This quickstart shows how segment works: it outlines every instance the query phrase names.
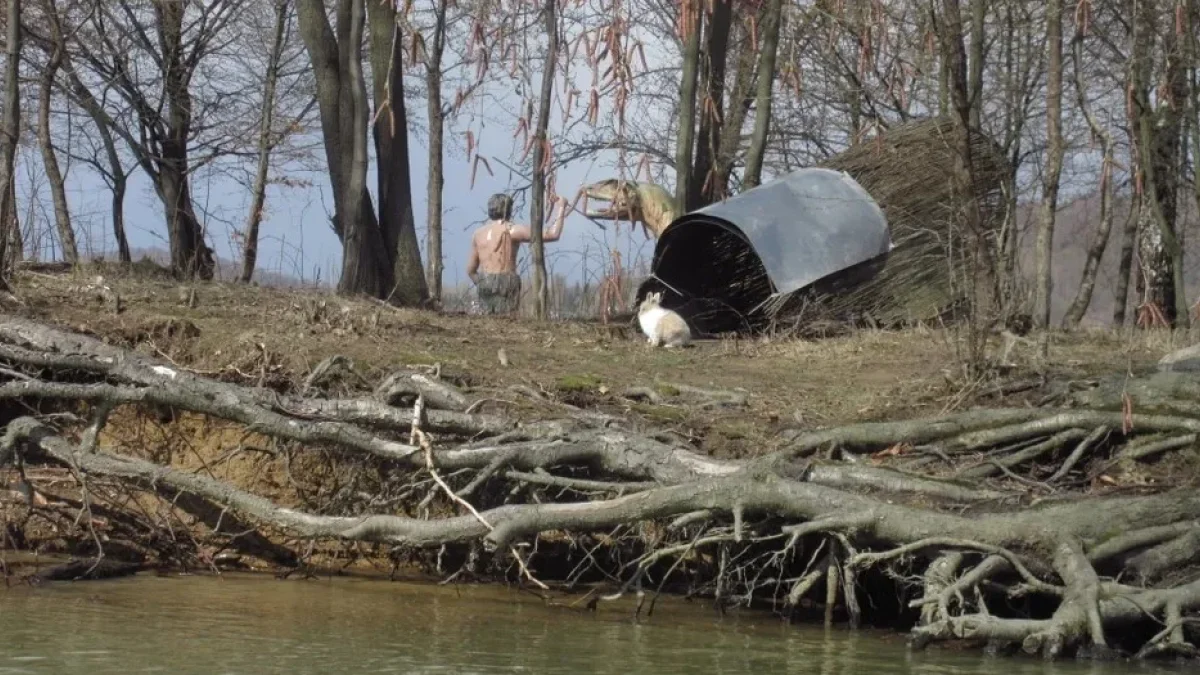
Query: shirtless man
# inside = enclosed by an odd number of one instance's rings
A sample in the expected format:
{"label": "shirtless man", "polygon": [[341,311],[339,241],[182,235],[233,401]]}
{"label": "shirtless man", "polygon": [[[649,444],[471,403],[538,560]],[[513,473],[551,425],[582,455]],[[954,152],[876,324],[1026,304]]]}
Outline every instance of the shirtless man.
{"label": "shirtless man", "polygon": [[[531,227],[516,224],[511,221],[512,197],[499,192],[488,199],[488,221],[473,234],[467,269],[468,275],[477,288],[478,296],[485,313],[510,313],[516,310],[520,298],[521,280],[516,271],[516,260],[520,245],[531,241]],[[543,242],[554,242],[559,239],[568,209],[568,200],[560,196],[557,200],[559,214],[553,225],[543,232]]]}

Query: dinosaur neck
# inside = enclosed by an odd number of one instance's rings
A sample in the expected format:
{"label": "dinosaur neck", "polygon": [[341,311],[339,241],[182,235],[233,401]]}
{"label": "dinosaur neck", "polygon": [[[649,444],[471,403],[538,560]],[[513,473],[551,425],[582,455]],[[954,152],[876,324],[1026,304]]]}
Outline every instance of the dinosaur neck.
{"label": "dinosaur neck", "polygon": [[676,217],[672,196],[663,188],[655,184],[641,183],[638,188],[641,211],[641,219],[654,233],[657,239]]}

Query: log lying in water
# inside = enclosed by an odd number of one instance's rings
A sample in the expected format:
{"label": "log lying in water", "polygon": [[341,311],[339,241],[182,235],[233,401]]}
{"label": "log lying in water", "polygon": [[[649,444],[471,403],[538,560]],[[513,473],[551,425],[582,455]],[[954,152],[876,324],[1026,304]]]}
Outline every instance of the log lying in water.
{"label": "log lying in water", "polygon": [[[1120,397],[1104,385],[1059,399],[1059,407],[974,410],[921,420],[860,424],[801,433],[780,449],[749,460],[721,460],[634,429],[617,417],[573,409],[555,418],[526,422],[474,412],[480,400],[441,381],[435,384],[455,423],[441,423],[419,391],[414,409],[395,409],[376,399],[332,399],[296,394],[280,395],[214,380],[81,336],[16,318],[0,318],[0,360],[13,379],[0,385],[0,400],[87,402],[93,414],[74,431],[31,414],[9,420],[0,443],[0,461],[68,467],[80,481],[107,481],[152,494],[188,495],[265,529],[303,539],[377,542],[397,547],[471,550],[462,567],[482,575],[477,556],[523,583],[572,585],[579,573],[554,568],[549,557],[558,554],[620,581],[610,598],[651,581],[660,589],[686,565],[693,591],[714,596],[722,603],[748,603],[757,595],[793,608],[814,597],[854,625],[872,619],[862,580],[885,569],[917,593],[907,604],[922,616],[911,632],[916,642],[978,639],[1044,654],[1189,653],[1200,603],[1200,574],[1188,571],[1200,558],[1200,494],[1192,487],[1161,486],[1095,495],[1115,463],[1139,463],[1193,448],[1200,429],[1200,396],[1193,386],[1173,385],[1157,376],[1126,385]],[[382,466],[415,497],[395,508],[371,508],[367,502],[331,502],[318,511],[284,506],[207,474],[152,462],[128,447],[95,443],[114,407],[149,403],[165,405],[232,422],[308,451],[334,452]],[[999,614],[1006,597],[1034,599],[1025,615]],[[1139,633],[1124,628],[1156,622],[1159,628]],[[1137,398],[1155,402],[1150,415],[1141,412]],[[549,552],[566,538],[569,552]]]}

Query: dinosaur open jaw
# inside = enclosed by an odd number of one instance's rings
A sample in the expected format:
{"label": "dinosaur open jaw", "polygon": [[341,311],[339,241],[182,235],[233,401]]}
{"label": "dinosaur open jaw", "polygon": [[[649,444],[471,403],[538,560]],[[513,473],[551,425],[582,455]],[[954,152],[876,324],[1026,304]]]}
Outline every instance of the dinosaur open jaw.
{"label": "dinosaur open jaw", "polygon": [[[589,202],[589,207],[586,211],[586,215],[593,218],[604,219],[615,219],[619,218],[628,219],[629,215],[628,210],[611,203],[606,206],[592,208]],[[596,198],[589,197],[589,201]]]}
{"label": "dinosaur open jaw", "polygon": [[[590,186],[584,190],[587,201],[586,215],[593,218],[612,220],[620,219],[627,220],[632,217],[628,194],[622,194],[616,186],[608,184]],[[592,205],[598,203],[597,207]]]}

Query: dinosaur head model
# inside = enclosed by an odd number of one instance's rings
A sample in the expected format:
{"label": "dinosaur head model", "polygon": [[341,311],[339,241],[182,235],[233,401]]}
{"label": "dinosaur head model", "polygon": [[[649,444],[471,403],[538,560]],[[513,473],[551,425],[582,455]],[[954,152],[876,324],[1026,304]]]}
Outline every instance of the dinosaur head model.
{"label": "dinosaur head model", "polygon": [[585,215],[594,219],[617,220],[640,223],[648,236],[658,238],[676,217],[672,196],[663,188],[656,184],[617,179],[607,179],[585,186],[582,191],[589,200],[608,202],[607,206],[586,209]]}

